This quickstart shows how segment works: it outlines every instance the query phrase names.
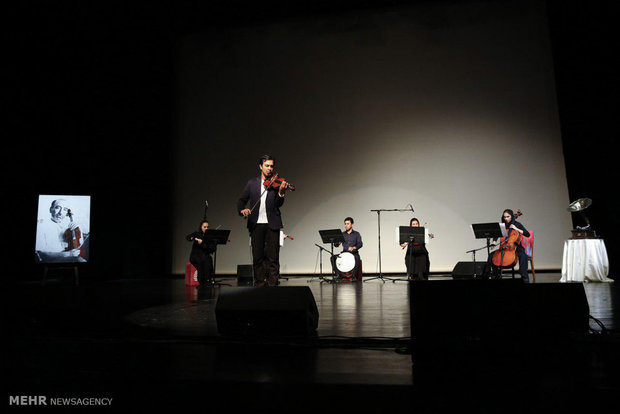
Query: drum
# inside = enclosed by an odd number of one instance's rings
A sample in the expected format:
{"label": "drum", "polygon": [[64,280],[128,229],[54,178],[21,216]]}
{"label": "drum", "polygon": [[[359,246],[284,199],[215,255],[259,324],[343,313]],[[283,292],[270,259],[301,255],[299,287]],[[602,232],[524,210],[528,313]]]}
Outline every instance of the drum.
{"label": "drum", "polygon": [[336,260],[336,265],[337,269],[341,272],[343,276],[352,276],[353,270],[355,266],[355,258],[353,254],[348,252],[344,252],[339,254]]}

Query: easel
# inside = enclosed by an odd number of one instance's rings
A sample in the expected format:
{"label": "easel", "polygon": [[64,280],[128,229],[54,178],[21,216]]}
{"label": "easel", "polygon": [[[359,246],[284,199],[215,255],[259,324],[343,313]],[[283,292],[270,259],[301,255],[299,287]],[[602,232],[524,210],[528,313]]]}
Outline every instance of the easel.
{"label": "easel", "polygon": [[[399,244],[408,243],[409,261],[410,265],[412,264],[413,250],[409,248],[416,240],[422,240],[422,244],[426,243],[425,236],[426,232],[424,227],[399,226]],[[407,274],[407,280],[402,280],[398,279],[393,281],[405,281],[409,282],[412,275]]]}
{"label": "easel", "polygon": [[56,270],[73,270],[75,286],[79,286],[79,274],[78,267],[77,263],[64,263],[60,264],[44,263],[43,277],[41,283],[42,287],[46,285],[48,272],[50,268]]}
{"label": "easel", "polygon": [[506,237],[507,235],[505,224],[503,223],[491,222],[493,223],[487,223],[471,224],[472,231],[473,231],[476,239],[486,239],[486,246],[476,249],[465,252],[473,254],[473,260],[474,264],[473,268],[474,278],[476,277],[475,272],[476,267],[475,266],[476,263],[475,254],[476,251],[484,249],[486,247],[488,255],[490,257],[490,239],[496,239],[500,237]]}

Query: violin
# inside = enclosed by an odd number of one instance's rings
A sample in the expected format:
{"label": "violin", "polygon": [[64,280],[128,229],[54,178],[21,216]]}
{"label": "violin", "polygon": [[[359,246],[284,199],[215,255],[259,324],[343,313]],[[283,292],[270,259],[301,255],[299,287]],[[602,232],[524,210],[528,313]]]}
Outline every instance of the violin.
{"label": "violin", "polygon": [[[510,232],[507,236],[500,239],[500,246],[493,254],[492,261],[495,266],[500,268],[507,267],[512,267],[516,265],[518,258],[516,251],[518,244],[520,244],[522,237],[521,233],[511,228]],[[517,210],[514,215],[514,221],[523,214],[521,211]]]}
{"label": "violin", "polygon": [[[65,230],[64,236],[65,240],[68,244],[64,251],[75,250],[73,249],[81,248],[80,249],[79,257],[85,257],[85,252],[83,247],[80,247],[80,239],[82,239],[82,235],[81,231],[79,227],[75,227],[73,230],[69,229]],[[73,215],[70,209],[67,211],[67,215],[69,218],[71,223],[73,223]]]}
{"label": "violin", "polygon": [[[282,183],[287,180],[285,178],[281,177],[276,173],[262,183],[267,188],[271,187],[272,188],[279,188]],[[292,190],[290,191],[295,191],[295,187],[289,182],[289,186],[288,189]]]}

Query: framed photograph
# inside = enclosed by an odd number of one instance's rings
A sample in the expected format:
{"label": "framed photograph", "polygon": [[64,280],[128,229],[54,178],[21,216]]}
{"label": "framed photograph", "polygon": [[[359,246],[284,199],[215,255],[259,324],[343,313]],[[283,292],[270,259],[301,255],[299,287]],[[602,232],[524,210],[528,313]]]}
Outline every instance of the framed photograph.
{"label": "framed photograph", "polygon": [[36,239],[35,246],[35,262],[40,263],[72,263],[89,262],[90,211],[90,196],[62,195],[39,195],[38,205]]}

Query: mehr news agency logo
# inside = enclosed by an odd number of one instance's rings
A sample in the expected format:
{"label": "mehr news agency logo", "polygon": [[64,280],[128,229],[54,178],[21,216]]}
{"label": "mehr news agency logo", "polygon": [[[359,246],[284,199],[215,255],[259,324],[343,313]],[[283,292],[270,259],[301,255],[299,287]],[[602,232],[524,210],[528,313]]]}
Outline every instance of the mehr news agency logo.
{"label": "mehr news agency logo", "polygon": [[20,396],[9,396],[9,405],[16,406],[111,406],[113,398],[107,398],[85,397],[81,398],[75,397],[63,397],[49,398],[46,396],[27,396],[24,395]]}

